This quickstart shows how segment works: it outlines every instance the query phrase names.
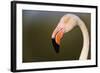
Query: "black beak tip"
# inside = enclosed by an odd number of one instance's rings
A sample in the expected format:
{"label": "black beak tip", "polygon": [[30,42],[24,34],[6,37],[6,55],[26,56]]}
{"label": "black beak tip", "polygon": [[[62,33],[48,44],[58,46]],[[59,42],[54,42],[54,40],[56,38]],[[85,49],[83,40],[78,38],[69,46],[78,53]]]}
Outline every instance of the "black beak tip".
{"label": "black beak tip", "polygon": [[57,44],[55,40],[55,38],[53,38],[52,41],[52,43],[56,53],[60,53],[59,52],[60,45]]}

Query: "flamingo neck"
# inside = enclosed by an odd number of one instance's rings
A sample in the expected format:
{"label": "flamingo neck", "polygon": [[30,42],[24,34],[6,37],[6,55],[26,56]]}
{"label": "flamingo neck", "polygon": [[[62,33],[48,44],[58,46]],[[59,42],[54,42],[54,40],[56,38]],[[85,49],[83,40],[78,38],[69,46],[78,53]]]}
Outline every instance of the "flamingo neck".
{"label": "flamingo neck", "polygon": [[82,60],[86,60],[88,58],[89,46],[89,36],[88,31],[86,27],[84,22],[83,22],[80,18],[78,23],[80,24],[78,24],[82,32],[83,38],[83,45],[79,59]]}

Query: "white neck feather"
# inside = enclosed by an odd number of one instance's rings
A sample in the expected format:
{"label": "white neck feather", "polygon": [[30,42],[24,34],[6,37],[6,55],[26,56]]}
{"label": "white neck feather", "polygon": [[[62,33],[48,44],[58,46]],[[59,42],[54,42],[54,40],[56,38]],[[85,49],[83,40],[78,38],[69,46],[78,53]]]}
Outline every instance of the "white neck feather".
{"label": "white neck feather", "polygon": [[86,60],[88,58],[89,46],[89,36],[88,31],[86,27],[84,22],[80,19],[78,19],[78,24],[82,32],[83,36],[83,45],[81,53],[79,59],[82,60]]}

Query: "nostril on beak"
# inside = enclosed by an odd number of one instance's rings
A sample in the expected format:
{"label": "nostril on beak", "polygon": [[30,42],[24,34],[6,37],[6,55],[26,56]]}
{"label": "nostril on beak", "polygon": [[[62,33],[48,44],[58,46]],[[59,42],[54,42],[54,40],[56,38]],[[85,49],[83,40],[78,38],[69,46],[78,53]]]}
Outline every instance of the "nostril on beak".
{"label": "nostril on beak", "polygon": [[52,41],[52,43],[56,53],[60,53],[59,52],[60,45],[56,43],[55,38],[53,38]]}

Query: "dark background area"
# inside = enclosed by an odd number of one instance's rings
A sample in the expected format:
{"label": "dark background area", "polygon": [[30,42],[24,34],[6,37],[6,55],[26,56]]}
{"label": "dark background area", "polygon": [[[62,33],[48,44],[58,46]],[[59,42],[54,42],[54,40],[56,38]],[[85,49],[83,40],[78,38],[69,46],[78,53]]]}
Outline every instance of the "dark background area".
{"label": "dark background area", "polygon": [[[81,13],[65,12],[48,11],[43,11],[27,10],[23,10],[22,14],[23,18],[22,16],[23,32],[22,30],[23,34],[22,40],[23,46],[23,62],[35,62],[48,61],[52,61],[69,60],[78,60],[82,49],[83,43],[83,37],[81,31],[79,27],[76,27],[71,31],[67,33],[66,32],[61,42],[60,52],[58,54],[56,53],[52,44],[51,36],[53,31],[57,25],[62,16],[69,13],[74,14],[80,17],[86,24],[86,26],[89,32],[89,38],[90,36],[90,30],[91,14],[89,13]],[[91,58],[90,51],[89,49],[89,54],[88,59],[90,59]]]}

